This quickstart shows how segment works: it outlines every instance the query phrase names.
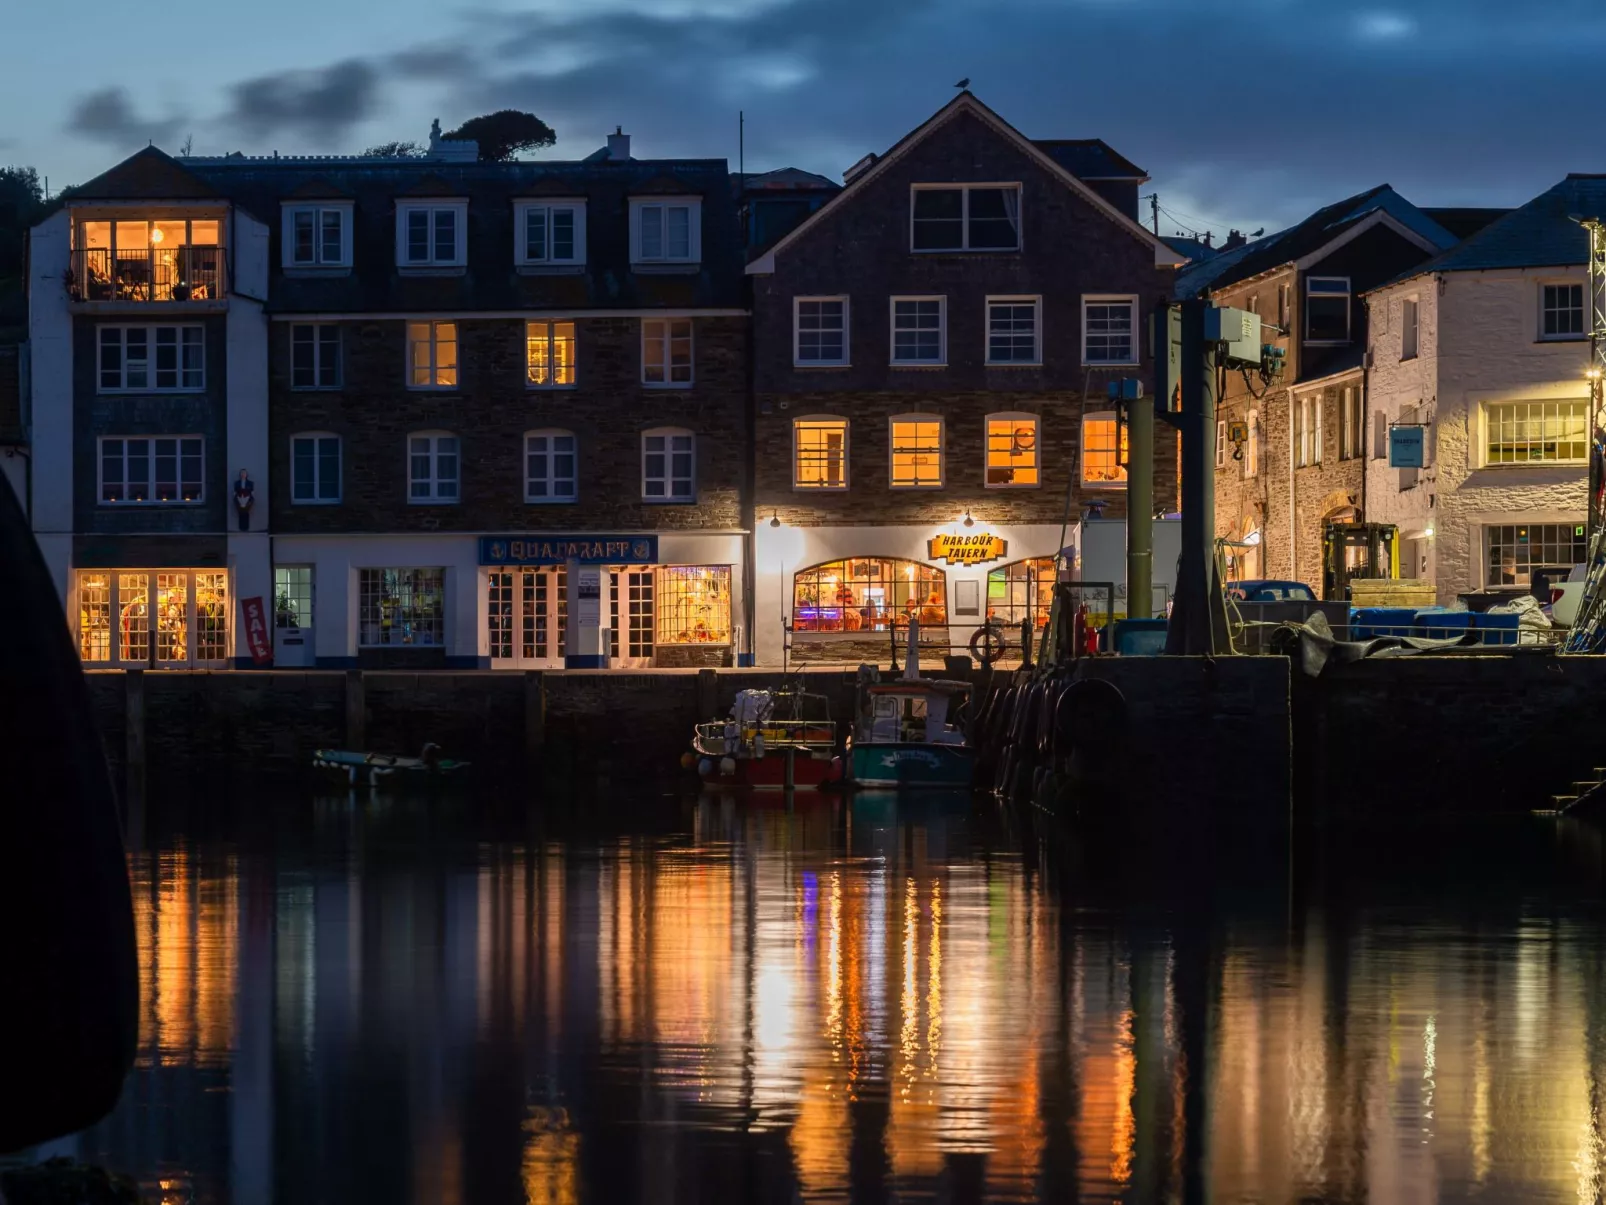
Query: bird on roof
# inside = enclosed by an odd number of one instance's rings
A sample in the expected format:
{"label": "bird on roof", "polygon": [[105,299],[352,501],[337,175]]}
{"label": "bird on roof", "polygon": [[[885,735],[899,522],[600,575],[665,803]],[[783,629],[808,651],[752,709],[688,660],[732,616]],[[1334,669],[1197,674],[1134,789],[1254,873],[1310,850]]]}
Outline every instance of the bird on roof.
{"label": "bird on roof", "polygon": [[968,88],[971,82],[968,76],[962,79],[953,86],[957,89],[963,90]]}

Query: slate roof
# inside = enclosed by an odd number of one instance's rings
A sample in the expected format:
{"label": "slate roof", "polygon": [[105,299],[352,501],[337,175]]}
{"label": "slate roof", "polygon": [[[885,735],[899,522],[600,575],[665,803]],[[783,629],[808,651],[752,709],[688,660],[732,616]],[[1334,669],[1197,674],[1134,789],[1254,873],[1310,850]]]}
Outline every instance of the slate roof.
{"label": "slate roof", "polygon": [[760,173],[733,174],[732,178],[738,187],[751,192],[819,191],[838,191],[842,186],[825,176],[799,169],[788,167]]}
{"label": "slate roof", "polygon": [[1148,180],[1148,174],[1112,148],[1100,138],[1086,139],[1064,139],[1032,140],[1034,145],[1047,154],[1072,174],[1082,179],[1127,179]]}
{"label": "slate roof", "polygon": [[211,185],[188,168],[153,145],[141,150],[100,175],[72,189],[69,198],[72,203],[103,200],[198,200],[217,199],[219,194]]}
{"label": "slate roof", "polygon": [[1497,220],[1512,212],[1510,208],[1447,207],[1423,207],[1422,212],[1445,228],[1459,239],[1469,238]]}

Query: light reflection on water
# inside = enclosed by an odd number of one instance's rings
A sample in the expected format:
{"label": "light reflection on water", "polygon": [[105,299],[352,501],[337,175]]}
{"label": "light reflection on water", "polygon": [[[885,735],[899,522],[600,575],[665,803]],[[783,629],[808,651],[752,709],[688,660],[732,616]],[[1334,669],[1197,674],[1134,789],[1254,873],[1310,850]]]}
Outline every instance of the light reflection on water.
{"label": "light reflection on water", "polygon": [[1204,870],[1211,857],[1089,853],[1013,834],[987,803],[813,799],[796,807],[712,800],[627,811],[611,833],[558,823],[509,831],[462,804],[323,802],[282,812],[277,823],[202,839],[155,827],[131,860],[143,985],[139,1062],[113,1118],[52,1148],[132,1172],[150,1192],[203,1202],[527,1202],[732,1200],[1547,1201],[1600,1199],[1606,1039],[1598,849],[1572,832],[1440,846],[1430,857],[1336,871],[1334,854]]}

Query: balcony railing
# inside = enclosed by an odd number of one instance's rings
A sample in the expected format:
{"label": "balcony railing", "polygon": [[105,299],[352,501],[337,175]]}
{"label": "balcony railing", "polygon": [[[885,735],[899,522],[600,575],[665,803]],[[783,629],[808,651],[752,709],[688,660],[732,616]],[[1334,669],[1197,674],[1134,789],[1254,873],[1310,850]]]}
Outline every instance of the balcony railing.
{"label": "balcony railing", "polygon": [[226,292],[225,255],[222,246],[178,246],[174,247],[115,251],[104,248],[79,249],[73,253],[73,277],[70,288],[73,301],[171,302],[178,303],[222,299]]}

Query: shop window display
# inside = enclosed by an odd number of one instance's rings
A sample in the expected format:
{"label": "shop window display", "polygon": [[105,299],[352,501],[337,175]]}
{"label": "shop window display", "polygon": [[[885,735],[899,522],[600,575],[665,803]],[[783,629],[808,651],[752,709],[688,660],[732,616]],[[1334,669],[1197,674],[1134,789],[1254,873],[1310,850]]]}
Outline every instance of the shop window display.
{"label": "shop window display", "polygon": [[660,645],[709,643],[728,644],[731,638],[731,571],[729,566],[675,566],[660,568],[657,573],[656,593],[657,641]]}
{"label": "shop window display", "polygon": [[946,625],[946,575],[942,570],[912,561],[889,558],[854,558],[822,564],[799,572],[794,580],[793,630],[800,632],[883,632],[892,627],[906,626],[910,618],[917,618],[923,627]]}

